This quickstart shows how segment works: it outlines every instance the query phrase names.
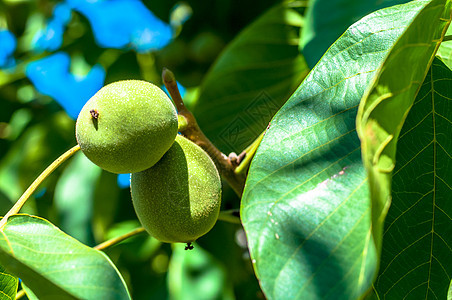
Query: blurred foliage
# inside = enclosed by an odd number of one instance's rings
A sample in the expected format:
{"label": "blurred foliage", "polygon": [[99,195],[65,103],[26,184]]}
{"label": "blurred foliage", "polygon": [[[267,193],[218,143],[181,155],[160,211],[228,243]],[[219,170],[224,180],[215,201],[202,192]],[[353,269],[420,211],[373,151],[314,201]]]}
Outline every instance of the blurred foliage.
{"label": "blurred foliage", "polygon": [[[178,80],[187,90],[187,104],[197,97],[198,88],[203,78],[225,46],[244,28],[278,2],[266,0],[255,2],[227,0],[208,3],[198,0],[182,2],[174,1],[141,1],[153,14],[166,24],[171,24],[174,31],[173,39],[167,46],[157,50],[137,52],[128,48],[106,48],[98,45],[89,18],[76,9],[68,10],[63,1],[36,0],[0,0],[0,30],[7,30],[16,38],[7,50],[5,45],[0,51],[5,55],[0,71],[0,213],[4,214],[34,179],[57,157],[76,143],[74,131],[75,125],[74,116],[62,101],[82,101],[77,96],[78,83],[95,67],[105,69],[104,84],[123,79],[143,79],[161,85],[160,74],[162,67],[169,67],[176,75]],[[106,254],[111,258],[123,276],[134,299],[186,299],[188,293],[195,299],[234,299],[250,299],[263,298],[250,262],[243,230],[240,225],[218,222],[212,231],[198,241],[193,252],[183,251],[183,245],[162,244],[146,234],[142,234],[106,250]],[[139,226],[132,205],[129,189],[118,186],[117,176],[98,169],[80,154],[53,172],[21,211],[43,217],[86,244],[92,246]],[[58,71],[54,81],[49,77],[44,80],[55,92],[40,89],[36,82],[27,77],[25,70],[30,63],[49,57],[59,51],[71,59],[66,67],[57,62]],[[222,206],[226,209],[239,208],[239,200],[225,183]],[[62,32],[60,44],[47,41],[51,29]],[[63,93],[67,100],[56,100]],[[44,34],[44,41],[38,42],[40,34]],[[66,1],[73,4],[81,1]],[[59,7],[59,12],[54,12],[55,7]]]}
{"label": "blurred foliage", "polygon": [[[301,134],[300,128],[321,116],[334,123],[318,132],[335,132],[338,124],[348,124],[347,135],[353,134],[355,109],[372,75],[366,68],[377,69],[371,64],[383,62],[384,50],[368,60],[360,48],[352,51],[348,43],[356,44],[356,33],[341,35],[351,24],[370,12],[405,0],[358,1],[354,0],[250,1],[228,0],[207,2],[199,0],[175,1],[123,0],[0,0],[0,215],[6,212],[35,178],[55,159],[75,144],[75,120],[82,106],[103,85],[122,79],[145,79],[161,86],[161,69],[166,66],[175,73],[186,104],[193,112],[206,135],[224,152],[241,151],[267,127],[267,133],[251,169],[243,204],[251,199],[273,207],[274,198],[281,205],[290,200],[278,216],[289,229],[305,230],[315,216],[310,205],[309,215],[292,205],[305,191],[295,171],[325,183],[345,173],[346,166],[312,177],[311,171],[320,166],[317,158],[313,162],[314,169],[300,166],[306,162],[292,156],[309,146],[328,158],[320,160],[323,164],[343,152],[324,152],[310,134]],[[247,228],[249,246],[242,225],[219,221],[209,233],[197,240],[193,251],[184,251],[185,245],[161,243],[144,232],[104,250],[124,278],[133,299],[264,299],[251,263],[249,251],[262,250],[254,261],[256,270],[270,270],[270,278],[259,272],[262,288],[278,284],[278,294],[266,292],[268,297],[290,297],[289,293],[304,288],[300,283],[300,275],[311,281],[319,276],[318,285],[341,291],[346,298],[350,295],[342,285],[324,284],[341,277],[331,275],[331,269],[325,268],[323,273],[304,264],[305,256],[294,256],[293,250],[306,250],[294,238],[287,244],[279,243],[287,238],[279,233],[265,235],[258,227],[263,224],[271,230],[276,214],[270,222],[253,219],[267,219],[272,213],[252,203],[253,211],[242,212],[242,220]],[[49,176],[21,211],[41,217],[15,217],[17,227],[34,219],[54,232],[52,223],[69,235],[91,247],[139,227],[128,187],[128,174],[117,175],[102,171],[79,153]],[[341,272],[334,255],[359,258],[352,250],[365,241],[361,236],[349,246],[342,241],[336,245],[330,235],[320,233],[325,245],[335,246],[330,252],[319,251],[321,244],[313,246],[313,254],[332,261],[332,269]],[[223,183],[222,210],[238,210],[241,201],[227,184]],[[17,267],[7,251],[0,251],[1,264],[12,265],[24,281],[36,279],[31,269]],[[325,134],[329,147],[332,140],[343,149],[349,147],[355,161],[361,164],[356,137],[349,143]],[[347,287],[366,290],[374,270],[356,269],[361,274],[370,274],[367,281],[351,275]],[[319,78],[339,89],[350,84],[339,99],[332,88],[318,94]],[[352,73],[337,85],[336,80],[353,69],[357,60],[347,58],[349,53],[356,54],[364,71]],[[344,217],[338,213],[337,218],[330,218],[332,230],[324,226],[329,234],[338,233],[337,228],[344,228]],[[438,52],[447,66],[451,65],[450,44],[444,43]],[[3,290],[14,296],[18,278],[6,281],[3,273]],[[389,39],[382,35],[385,42],[367,40],[370,46],[364,49],[374,54],[375,48],[387,47]],[[345,63],[334,61],[337,45],[347,49]],[[357,32],[373,34],[369,19],[360,19],[364,29]],[[28,236],[35,245],[46,245],[42,231],[40,236]],[[37,276],[51,289],[61,287],[43,277],[43,268]],[[343,200],[332,187],[333,196],[324,199],[328,205],[336,205],[333,200]],[[353,106],[344,108],[347,115],[338,114],[344,99],[352,99]],[[286,143],[269,144],[274,151],[264,152],[267,143],[282,138]],[[394,23],[405,22],[409,15],[397,8],[393,10],[405,16]],[[392,29],[393,15],[383,22]],[[87,247],[87,256],[99,253]],[[349,180],[343,182],[347,189],[353,188]],[[316,200],[308,187],[307,198]],[[292,222],[298,216],[305,218],[300,223]],[[21,259],[28,260],[29,253],[23,252]],[[354,79],[355,75],[363,76],[359,84]],[[278,267],[279,260],[290,272]],[[427,1],[412,2],[416,7]],[[360,265],[344,263],[347,268]],[[45,257],[33,261],[39,265]],[[285,136],[291,132],[296,133],[289,139]],[[367,209],[367,204],[353,209]],[[354,212],[344,205],[347,214]],[[296,115],[306,118],[297,122]],[[327,266],[322,259],[319,268]],[[348,123],[336,121],[344,117]],[[21,235],[13,235],[21,243]],[[304,83],[300,84],[314,66]],[[353,283],[358,278],[361,286]],[[338,37],[338,44],[331,46]],[[295,161],[301,168],[294,168]],[[255,242],[262,237],[264,242]]]}

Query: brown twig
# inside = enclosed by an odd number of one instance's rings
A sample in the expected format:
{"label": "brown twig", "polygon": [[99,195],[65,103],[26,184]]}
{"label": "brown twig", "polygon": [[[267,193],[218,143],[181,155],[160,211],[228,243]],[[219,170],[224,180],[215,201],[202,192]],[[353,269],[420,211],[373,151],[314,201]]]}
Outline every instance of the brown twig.
{"label": "brown twig", "polygon": [[246,177],[244,174],[236,174],[234,171],[237,166],[231,159],[216,148],[200,129],[194,116],[186,107],[179,92],[174,74],[168,69],[164,68],[162,74],[162,79],[174,102],[179,116],[185,117],[187,125],[181,133],[186,137],[204,149],[211,157],[223,178],[227,181],[234,191],[240,196],[242,195]]}

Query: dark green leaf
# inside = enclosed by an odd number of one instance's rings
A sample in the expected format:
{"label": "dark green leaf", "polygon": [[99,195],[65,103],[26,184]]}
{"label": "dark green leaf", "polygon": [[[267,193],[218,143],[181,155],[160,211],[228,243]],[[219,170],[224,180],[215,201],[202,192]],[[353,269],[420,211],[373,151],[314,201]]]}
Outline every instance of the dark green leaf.
{"label": "dark green leaf", "polygon": [[408,0],[369,0],[365,1],[359,0],[311,0],[309,7],[306,13],[306,22],[302,29],[302,33],[300,42],[300,46],[308,64],[312,68],[331,45],[348,27],[362,17],[376,10],[393,5],[408,2]]}
{"label": "dark green leaf", "polygon": [[299,54],[298,47],[300,27],[303,23],[303,17],[294,9],[298,5],[285,3],[277,6],[270,10],[249,26],[227,47],[206,76],[201,86],[200,95],[192,110],[205,134],[224,152],[241,151],[253,141],[266,127],[271,118],[292,93],[306,75],[308,70],[303,57]]}
{"label": "dark green leaf", "polygon": [[360,143],[356,132],[355,119],[359,102],[391,48],[417,14],[429,2],[425,1],[416,1],[400,6],[383,9],[367,16],[349,28],[345,34],[329,49],[299,88],[274,118],[252,162],[244,193],[241,210],[242,221],[247,234],[251,256],[255,265],[255,272],[268,299],[290,298],[295,299],[355,299],[360,297],[370,288],[376,272],[378,257],[371,235],[371,215],[367,175],[361,160]]}
{"label": "dark green leaf", "polygon": [[1,266],[0,267],[0,300],[12,300],[16,298],[16,294],[18,286],[18,278],[14,276],[9,273]]}
{"label": "dark green leaf", "polygon": [[41,218],[27,215],[17,215],[9,218],[6,225],[1,232],[0,239],[0,263],[12,274],[22,279],[38,298],[45,299],[52,297],[56,299],[130,299],[125,283],[116,268],[105,254],[84,245],[61,231],[49,222]]}
{"label": "dark green leaf", "polygon": [[406,117],[411,107],[449,24],[451,19],[451,4],[445,0],[433,0],[422,10],[393,48],[380,70],[372,86],[364,96],[359,108],[357,119],[357,130],[361,140],[364,164],[368,172],[370,186],[372,206],[372,224],[374,240],[380,253],[384,220],[391,201],[391,179],[395,161],[397,140]]}
{"label": "dark green leaf", "polygon": [[404,125],[397,144],[396,164],[392,181],[392,203],[386,218],[381,259],[380,273],[375,283],[375,287],[380,299],[446,299],[452,271],[452,204],[451,200],[452,174],[452,109],[451,105],[452,93],[452,72],[439,60],[435,60],[421,88]]}

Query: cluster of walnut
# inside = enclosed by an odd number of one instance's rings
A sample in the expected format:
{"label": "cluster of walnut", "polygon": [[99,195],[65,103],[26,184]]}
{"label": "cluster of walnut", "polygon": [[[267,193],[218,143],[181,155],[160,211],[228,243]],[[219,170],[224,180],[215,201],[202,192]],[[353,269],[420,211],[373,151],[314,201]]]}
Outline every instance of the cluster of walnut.
{"label": "cluster of walnut", "polygon": [[173,243],[177,242],[190,243],[206,233],[214,226],[219,214],[221,198],[221,180],[214,163],[207,153],[193,142],[177,134],[178,128],[177,112],[172,102],[160,88],[148,82],[137,80],[113,82],[100,90],[85,104],[78,117],[76,125],[76,137],[82,151],[91,161],[106,170],[115,173],[131,173],[131,191],[133,204],[139,220],[148,233],[163,242]]}

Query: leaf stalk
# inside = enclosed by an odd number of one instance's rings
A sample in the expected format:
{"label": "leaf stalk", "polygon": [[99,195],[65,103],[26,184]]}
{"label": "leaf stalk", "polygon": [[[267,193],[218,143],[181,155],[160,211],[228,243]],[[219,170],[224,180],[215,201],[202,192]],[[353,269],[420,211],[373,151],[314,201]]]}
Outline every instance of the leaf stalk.
{"label": "leaf stalk", "polygon": [[0,231],[2,231],[9,217],[15,214],[19,213],[20,210],[29,198],[37,188],[54,170],[75,153],[80,150],[80,146],[76,145],[64,153],[49,165],[35,180],[27,189],[19,199],[14,205],[0,221]]}
{"label": "leaf stalk", "polygon": [[146,230],[142,227],[138,228],[137,228],[127,233],[117,237],[113,238],[102,243],[92,248],[99,250],[103,250],[114,245],[119,243],[131,237],[139,234],[145,231]]}

